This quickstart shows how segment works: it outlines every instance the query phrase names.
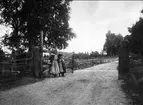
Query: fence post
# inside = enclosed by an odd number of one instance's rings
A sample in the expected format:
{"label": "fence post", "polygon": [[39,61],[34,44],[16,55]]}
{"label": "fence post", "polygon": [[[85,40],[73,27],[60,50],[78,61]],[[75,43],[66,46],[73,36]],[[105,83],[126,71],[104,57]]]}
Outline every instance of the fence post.
{"label": "fence post", "polygon": [[120,45],[119,54],[119,59],[118,72],[118,77],[119,79],[123,77],[124,76],[129,73],[129,52],[128,45],[128,41],[124,40],[123,40]]}
{"label": "fence post", "polygon": [[75,64],[74,59],[74,53],[73,51],[72,58],[72,67],[71,68],[73,74],[74,71],[74,67],[75,66],[74,62]]}

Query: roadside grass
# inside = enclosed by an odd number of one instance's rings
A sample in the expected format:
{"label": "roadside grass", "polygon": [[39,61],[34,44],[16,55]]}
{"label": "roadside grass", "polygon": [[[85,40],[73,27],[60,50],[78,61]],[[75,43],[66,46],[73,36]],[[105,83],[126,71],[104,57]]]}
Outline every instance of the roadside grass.
{"label": "roadside grass", "polygon": [[119,59],[116,57],[97,57],[99,58],[91,59],[75,59],[74,64],[74,65],[73,66],[72,64],[71,60],[67,60],[66,63],[67,69],[69,72],[72,67],[72,65],[75,71],[76,70],[78,70],[83,69],[97,65],[105,63],[114,62],[112,61],[116,61]]}
{"label": "roadside grass", "polygon": [[121,86],[122,90],[125,94],[127,99],[131,100],[132,101],[128,104],[131,105],[143,105],[142,97],[140,95],[138,90],[136,90],[129,85],[126,81],[124,81]]}
{"label": "roadside grass", "polygon": [[20,79],[15,80],[6,82],[4,83],[0,83],[0,91],[4,91],[14,88],[22,86],[27,86],[25,85],[33,84],[37,82],[39,82],[45,79],[42,79],[44,78],[39,79],[32,77],[26,76]]}
{"label": "roadside grass", "polygon": [[128,77],[127,76],[125,80],[124,78],[124,82],[122,86],[121,86],[124,92],[126,93],[127,97],[128,97],[132,100],[132,104],[130,105],[143,105],[143,61],[140,59],[134,59],[130,58],[129,69],[130,69],[130,73]]}

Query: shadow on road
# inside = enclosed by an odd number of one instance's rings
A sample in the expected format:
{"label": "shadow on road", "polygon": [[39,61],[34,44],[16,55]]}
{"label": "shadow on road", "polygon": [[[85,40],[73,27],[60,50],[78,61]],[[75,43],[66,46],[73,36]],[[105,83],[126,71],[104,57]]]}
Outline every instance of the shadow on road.
{"label": "shadow on road", "polygon": [[[60,78],[58,77],[51,76],[47,75],[49,76],[44,76],[41,78],[40,79],[29,76],[26,76],[20,79],[8,81],[9,82],[0,83],[0,91],[4,91],[14,88],[21,86],[28,85],[38,82],[43,81],[43,80],[49,78],[47,79],[56,78]],[[70,73],[66,73],[66,75],[72,74]]]}
{"label": "shadow on road", "polygon": [[38,79],[30,77],[26,76],[28,77],[24,77],[21,79],[15,80],[2,83],[0,83],[0,91],[4,91],[17,87],[27,85],[32,84],[36,82],[42,81],[44,78],[40,79]]}

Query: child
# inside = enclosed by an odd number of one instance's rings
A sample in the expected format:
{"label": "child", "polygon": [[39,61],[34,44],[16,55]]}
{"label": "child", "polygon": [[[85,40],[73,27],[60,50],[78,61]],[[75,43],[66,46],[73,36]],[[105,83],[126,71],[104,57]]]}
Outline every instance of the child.
{"label": "child", "polygon": [[59,75],[60,77],[60,73],[64,78],[64,75],[66,71],[65,62],[64,64],[63,55],[62,54],[58,54],[58,58],[57,62],[58,60],[59,70],[60,71]]}
{"label": "child", "polygon": [[56,76],[60,73],[58,64],[57,59],[57,55],[51,55],[51,57],[50,62],[51,60],[50,73],[51,73],[55,76]]}

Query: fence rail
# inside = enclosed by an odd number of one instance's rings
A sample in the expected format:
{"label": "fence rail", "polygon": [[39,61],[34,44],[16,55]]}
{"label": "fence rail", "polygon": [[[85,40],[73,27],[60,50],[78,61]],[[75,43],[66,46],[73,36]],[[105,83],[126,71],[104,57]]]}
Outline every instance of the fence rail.
{"label": "fence rail", "polygon": [[18,71],[22,70],[22,73],[24,71],[28,71],[24,69],[28,69],[29,71],[30,66],[31,66],[29,62],[31,59],[32,61],[33,55],[33,53],[29,52],[28,53],[16,54],[10,54],[12,55],[8,54],[4,55],[5,54],[1,55],[0,56],[3,56],[5,58],[3,62],[2,60],[0,63],[1,69],[1,73],[3,73],[9,71],[13,72],[14,71]]}

